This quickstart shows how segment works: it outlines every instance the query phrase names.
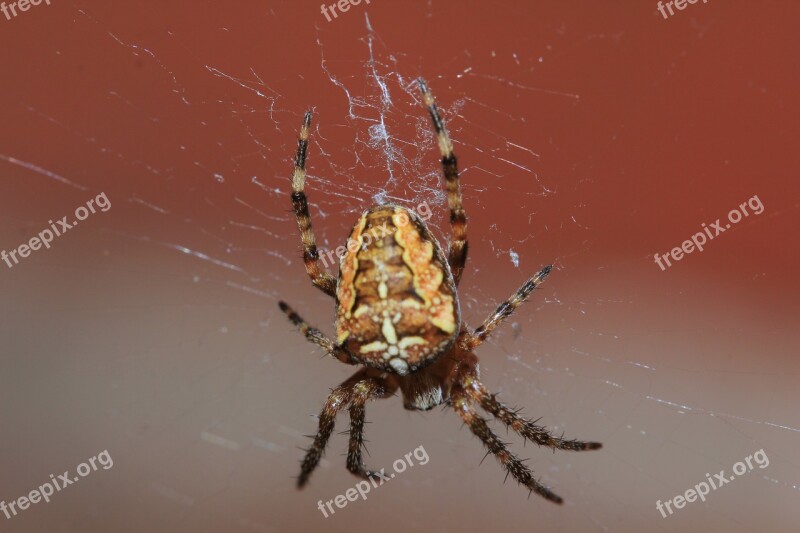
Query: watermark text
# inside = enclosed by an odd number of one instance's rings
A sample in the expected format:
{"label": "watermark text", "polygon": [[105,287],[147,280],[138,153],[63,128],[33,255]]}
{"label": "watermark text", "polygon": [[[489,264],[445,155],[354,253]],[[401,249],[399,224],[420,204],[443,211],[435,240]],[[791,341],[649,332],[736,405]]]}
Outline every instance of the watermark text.
{"label": "watermark text", "polygon": [[4,250],[0,251],[0,259],[5,262],[9,269],[20,263],[20,258],[26,258],[34,251],[40,250],[43,245],[48,250],[55,237],[61,236],[67,231],[78,225],[78,221],[83,221],[92,213],[97,213],[95,206],[105,213],[111,208],[111,204],[105,193],[101,193],[87,202],[85,206],[79,206],[74,213],[76,220],[69,222],[66,215],[55,223],[49,219],[50,227],[42,230],[28,241],[9,251]]}
{"label": "watermark text", "polygon": [[[355,6],[360,4],[362,0],[337,0],[339,1],[327,6],[324,4],[321,5],[321,12],[326,18],[329,23],[332,20],[331,15],[332,14],[334,18],[338,18],[337,8],[343,13],[348,11],[351,6]],[[370,5],[370,0],[364,0],[367,5]]]}
{"label": "watermark text", "polygon": [[9,21],[18,16],[17,10],[18,8],[21,13],[29,10],[31,6],[37,6],[44,2],[47,6],[51,5],[51,0],[16,0],[8,4],[4,1],[0,3],[0,10]]}
{"label": "watermark text", "polygon": [[[333,264],[337,264],[348,250],[352,253],[356,253],[361,247],[366,247],[374,240],[381,239],[387,235],[391,235],[392,231],[388,227],[385,221],[382,226],[375,228],[370,231],[362,233],[360,242],[354,239],[348,239],[347,245],[340,246],[335,250],[330,250],[320,254],[323,266],[326,268]],[[431,217],[433,213],[427,202],[423,202],[416,207],[415,212],[423,221],[427,222]],[[407,216],[404,215],[394,222],[399,227],[404,226],[411,222]]]}
{"label": "watermark text", "polygon": [[[670,0],[663,3],[660,0],[656,6],[664,18],[667,19],[675,14],[675,11],[673,11],[673,5],[678,10],[683,10],[690,4],[695,4],[700,0]],[[703,3],[706,4],[709,0],[703,0]],[[670,11],[668,16],[666,11]]]}
{"label": "watermark text", "polygon": [[5,515],[6,519],[10,519],[21,511],[27,510],[32,505],[44,501],[48,504],[51,496],[92,473],[98,470],[98,465],[107,470],[113,467],[114,463],[108,451],[105,450],[96,456],[90,458],[87,462],[79,464],[76,468],[77,476],[71,476],[68,470],[56,477],[54,473],[50,475],[50,481],[44,483],[37,488],[32,490],[27,494],[9,502],[0,501],[0,511]]}
{"label": "watermark text", "polygon": [[662,503],[661,500],[657,500],[656,507],[661,514],[663,518],[673,514],[673,506],[677,509],[682,509],[687,503],[691,503],[699,499],[704,502],[709,493],[736,479],[736,476],[741,476],[754,469],[753,461],[762,469],[766,468],[769,464],[769,459],[762,448],[744,459],[744,462],[738,462],[732,466],[734,475],[729,477],[725,475],[725,470],[721,470],[717,475],[706,474],[707,480],[699,483],[692,489],[686,490],[684,494],[680,494],[669,500]]}
{"label": "watermark text", "polygon": [[387,476],[384,469],[371,475],[369,481],[365,480],[357,482],[355,487],[348,489],[343,495],[341,494],[326,502],[318,500],[318,508],[326,519],[327,518],[335,513],[334,506],[342,510],[349,502],[355,502],[359,497],[364,500],[367,500],[367,495],[372,489],[380,486],[394,478],[397,473],[401,473],[405,471],[407,467],[413,467],[415,464],[412,458],[417,460],[418,464],[423,465],[427,464],[429,460],[429,456],[423,446],[419,446],[411,452],[405,454],[404,458],[400,458],[394,461],[393,466],[394,472]]}
{"label": "watermark text", "polygon": [[681,260],[685,254],[689,254],[696,250],[703,252],[705,244],[730,228],[732,224],[736,224],[744,218],[749,216],[748,206],[754,215],[760,215],[764,210],[764,206],[758,196],[755,195],[728,213],[728,219],[729,223],[723,224],[719,219],[707,226],[704,222],[701,225],[703,229],[691,237],[691,240],[684,241],[680,247],[673,248],[670,252],[663,254],[654,253],[654,261],[660,268],[663,271],[672,265],[670,258],[676,262]]}

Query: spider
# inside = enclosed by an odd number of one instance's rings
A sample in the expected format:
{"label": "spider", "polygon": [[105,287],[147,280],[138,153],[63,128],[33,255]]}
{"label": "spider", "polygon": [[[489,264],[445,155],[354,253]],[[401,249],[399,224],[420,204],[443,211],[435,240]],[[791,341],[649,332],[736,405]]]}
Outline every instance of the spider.
{"label": "spider", "polygon": [[600,449],[601,443],[562,439],[497,400],[480,381],[478,359],[473,352],[547,277],[552,267],[546,266],[527,280],[508,300],[500,304],[481,326],[473,330],[462,322],[456,289],[463,273],[468,251],[466,215],[462,203],[456,156],[432,95],[423,79],[418,80],[422,101],[431,117],[440,150],[452,231],[448,256],[415,211],[393,204],[381,204],[365,210],[350,233],[347,250],[341,257],[338,280],[323,270],[312,227],[304,185],[311,111],[305,113],[296,153],[291,198],[302,241],[305,268],[313,284],[336,301],[336,341],[309,325],[282,300],[278,306],[309,340],[343,363],[364,366],[331,392],[320,414],[318,431],[302,462],[297,488],[304,487],[322,457],[339,412],[348,407],[350,415],[349,444],[346,465],[349,472],[366,479],[376,474],[365,467],[362,461],[365,404],[370,400],[391,397],[400,389],[406,409],[424,411],[443,404],[450,405],[513,479],[550,501],[561,504],[563,500],[533,476],[531,470],[507,448],[476,409],[477,405],[527,440],[555,449],[579,451]]}

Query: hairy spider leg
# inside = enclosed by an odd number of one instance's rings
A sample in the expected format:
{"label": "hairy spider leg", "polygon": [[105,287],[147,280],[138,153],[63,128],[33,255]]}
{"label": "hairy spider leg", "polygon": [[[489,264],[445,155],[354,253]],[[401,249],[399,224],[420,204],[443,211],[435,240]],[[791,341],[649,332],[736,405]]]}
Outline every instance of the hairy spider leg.
{"label": "hairy spider leg", "polygon": [[531,470],[513,454],[509,451],[507,447],[488,426],[487,422],[475,410],[469,397],[461,385],[455,385],[452,394],[452,406],[468,427],[483,443],[489,452],[495,456],[506,471],[517,481],[532,491],[557,504],[561,504],[564,500],[533,477]]}
{"label": "hairy spider leg", "polygon": [[462,203],[462,197],[458,172],[457,159],[453,151],[453,146],[434,99],[424,79],[419,78],[418,82],[422,96],[423,102],[431,117],[435,131],[442,158],[441,162],[444,176],[452,230],[452,236],[449,251],[448,262],[452,271],[456,285],[458,285],[462,276],[466,262],[468,249],[467,232],[467,218]]}
{"label": "hairy spider leg", "polygon": [[281,310],[286,314],[288,318],[301,332],[309,341],[323,348],[327,353],[342,362],[349,364],[357,364],[356,360],[352,358],[349,352],[324,335],[320,330],[311,326],[301,317],[287,304],[279,300],[278,304]]}
{"label": "hairy spider leg", "polygon": [[303,248],[303,258],[306,270],[314,285],[330,296],[335,297],[336,279],[323,269],[316,243],[308,207],[308,202],[304,189],[306,174],[305,164],[307,155],[309,132],[312,114],[310,109],[305,115],[300,131],[293,175],[291,180],[292,186],[292,192],[291,196],[292,206],[300,232]]}
{"label": "hairy spider leg", "polygon": [[367,477],[373,473],[363,467],[361,456],[363,445],[363,429],[365,421],[364,410],[366,402],[371,399],[389,396],[396,390],[396,385],[380,377],[379,372],[365,368],[357,372],[331,392],[320,413],[318,431],[302,462],[300,475],[297,482],[298,488],[303,488],[307,483],[311,474],[319,464],[334,428],[336,415],[349,404],[351,418],[349,450],[347,460],[348,470],[360,477]]}
{"label": "hairy spider leg", "polygon": [[570,439],[565,439],[553,436],[545,427],[537,425],[535,422],[520,416],[517,410],[511,409],[496,399],[496,395],[490,393],[487,389],[473,373],[467,373],[462,380],[462,385],[466,393],[485,410],[525,439],[530,440],[541,446],[545,446],[554,449],[573,451],[585,451],[601,449],[602,444],[597,442],[587,442]]}
{"label": "hairy spider leg", "polygon": [[498,325],[515,311],[515,309],[525,302],[532,292],[542,283],[552,270],[552,266],[548,265],[542,269],[526,281],[508,300],[501,303],[492,314],[485,320],[483,324],[472,333],[468,333],[461,339],[460,343],[463,349],[468,350],[472,350],[484,342]]}

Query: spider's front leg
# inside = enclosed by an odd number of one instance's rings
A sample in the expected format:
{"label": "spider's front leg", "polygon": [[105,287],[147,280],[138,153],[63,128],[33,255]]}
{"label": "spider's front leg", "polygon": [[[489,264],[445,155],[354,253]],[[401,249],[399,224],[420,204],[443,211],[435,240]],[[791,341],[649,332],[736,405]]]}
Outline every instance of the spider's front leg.
{"label": "spider's front leg", "polygon": [[362,369],[331,392],[319,416],[319,428],[312,445],[302,462],[301,473],[298,479],[298,488],[303,488],[308,481],[313,470],[317,467],[326,447],[335,425],[335,419],[340,410],[350,405],[351,424],[349,450],[347,460],[348,470],[360,477],[366,477],[373,474],[364,468],[361,457],[363,445],[364,409],[366,402],[370,399],[388,396],[393,393],[396,387],[379,377],[377,371],[370,369]]}
{"label": "spider's front leg", "polygon": [[601,449],[602,444],[598,442],[589,442],[562,438],[553,436],[547,429],[519,415],[517,410],[511,409],[496,399],[496,395],[490,393],[487,388],[483,385],[475,374],[468,374],[462,378],[461,382],[466,393],[485,410],[493,416],[498,419],[525,439],[530,440],[541,446],[546,446],[555,449],[574,451],[585,451]]}
{"label": "spider's front leg", "polygon": [[540,445],[558,449],[578,451],[601,449],[601,443],[571,440],[555,437],[546,429],[524,418],[498,401],[481,382],[479,377],[477,357],[470,352],[461,351],[458,355],[458,362],[450,377],[453,383],[451,398],[451,404],[473,433],[480,438],[490,453],[494,454],[506,471],[520,483],[545,498],[559,504],[563,502],[562,498],[534,478],[530,470],[515,456],[507,449],[507,445],[501,441],[489,427],[486,420],[479,415],[473,405],[477,404],[526,439],[530,439]]}
{"label": "spider's front leg", "polygon": [[318,431],[314,438],[312,446],[308,450],[302,462],[301,473],[297,482],[298,488],[304,488],[312,472],[318,465],[335,425],[335,418],[339,411],[349,403],[352,396],[352,383],[348,380],[331,392],[319,416],[319,426]]}
{"label": "spider's front leg", "polygon": [[452,406],[470,429],[483,443],[489,452],[495,456],[503,467],[516,481],[525,486],[531,491],[557,504],[561,504],[564,500],[548,488],[535,479],[530,469],[512,453],[508,449],[506,444],[500,440],[497,436],[489,427],[486,420],[479,415],[475,409],[469,396],[461,385],[456,384],[453,389],[451,396]]}
{"label": "spider's front leg", "polygon": [[[360,381],[354,386],[352,399],[350,407],[350,424],[347,466],[348,471],[361,478],[366,479],[377,474],[365,467],[362,460],[362,452],[364,448],[363,432],[365,423],[365,405],[368,400],[386,397],[394,393],[397,387],[392,387],[385,379],[374,377]],[[376,371],[372,370],[368,372],[374,373]]]}

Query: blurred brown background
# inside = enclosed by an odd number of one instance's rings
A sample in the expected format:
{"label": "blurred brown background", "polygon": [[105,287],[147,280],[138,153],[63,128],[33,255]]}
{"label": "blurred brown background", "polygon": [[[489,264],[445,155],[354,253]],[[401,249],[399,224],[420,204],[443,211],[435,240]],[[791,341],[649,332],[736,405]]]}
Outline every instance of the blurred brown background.
{"label": "blurred brown background", "polygon": [[[653,2],[363,2],[328,23],[316,2],[144,2],[129,4],[81,0],[38,5],[10,20],[0,15],[0,249],[11,250],[103,191],[112,204],[10,269],[1,262],[0,499],[9,502],[106,449],[115,462],[12,518],[0,517],[3,531],[533,531],[793,531],[799,521],[798,315],[798,66],[795,2],[715,1],[690,5],[665,21]],[[602,451],[584,454],[550,453],[493,426],[566,503],[558,508],[511,483],[449,408],[423,413],[404,412],[398,397],[368,405],[369,464],[381,468],[422,445],[431,459],[325,519],[316,501],[333,499],[357,482],[344,468],[346,437],[336,434],[308,489],[293,488],[302,455],[327,392],[353,372],[305,342],[277,310],[277,299],[287,299],[310,322],[332,335],[333,303],[309,284],[300,259],[299,236],[290,210],[288,178],[302,112],[315,107],[307,188],[321,248],[341,245],[360,210],[375,201],[429,202],[437,213],[431,221],[441,240],[449,236],[436,147],[413,79],[426,76],[444,113],[460,159],[472,251],[461,291],[466,320],[474,326],[542,264],[553,262],[557,271],[480,352],[484,382],[506,400],[561,434],[605,443]],[[663,519],[655,501],[666,501],[762,448],[771,462]],[[653,261],[756,194],[765,207],[663,272]]]}

